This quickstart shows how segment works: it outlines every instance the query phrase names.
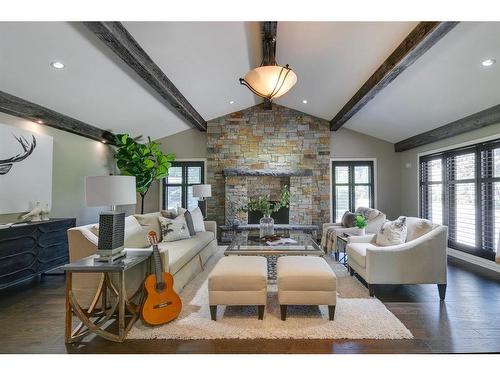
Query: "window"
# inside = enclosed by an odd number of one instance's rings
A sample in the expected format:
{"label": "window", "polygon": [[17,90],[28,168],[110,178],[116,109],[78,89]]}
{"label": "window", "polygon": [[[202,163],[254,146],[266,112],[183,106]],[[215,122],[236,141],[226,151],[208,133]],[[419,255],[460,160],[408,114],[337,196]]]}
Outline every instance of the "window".
{"label": "window", "polygon": [[168,177],[164,179],[162,192],[163,196],[163,209],[174,209],[180,206],[186,208],[194,208],[198,206],[198,199],[192,196],[192,186],[195,185],[204,183],[204,162],[200,161],[180,161],[176,162],[173,162],[170,168]]}
{"label": "window", "polygon": [[421,157],[419,174],[420,186],[420,216],[437,223],[448,225],[448,247],[464,251],[494,261],[496,248],[499,239],[500,223],[500,139],[458,149]]}
{"label": "window", "polygon": [[339,222],[346,211],[354,211],[358,206],[370,207],[374,207],[374,174],[372,161],[332,161],[332,176],[333,218],[334,222]]}

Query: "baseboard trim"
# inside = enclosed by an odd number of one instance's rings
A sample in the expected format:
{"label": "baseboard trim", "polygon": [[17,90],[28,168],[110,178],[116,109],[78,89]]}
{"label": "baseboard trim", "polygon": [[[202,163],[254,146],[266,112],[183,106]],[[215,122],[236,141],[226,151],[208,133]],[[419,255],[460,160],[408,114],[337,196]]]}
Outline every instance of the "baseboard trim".
{"label": "baseboard trim", "polygon": [[500,273],[500,264],[496,263],[497,262],[492,261],[463,252],[455,249],[447,248],[447,253],[449,256],[457,258],[476,265],[496,272]]}

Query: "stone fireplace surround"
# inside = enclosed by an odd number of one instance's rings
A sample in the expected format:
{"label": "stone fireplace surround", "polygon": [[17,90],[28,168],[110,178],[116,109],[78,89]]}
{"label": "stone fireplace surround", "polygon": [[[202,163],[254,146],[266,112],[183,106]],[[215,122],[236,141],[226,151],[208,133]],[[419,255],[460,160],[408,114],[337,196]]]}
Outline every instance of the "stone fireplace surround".
{"label": "stone fireplace surround", "polygon": [[308,224],[319,225],[329,221],[330,211],[329,190],[330,136],[329,121],[273,103],[271,110],[264,110],[261,104],[211,120],[207,124],[207,183],[212,184],[212,196],[208,201],[208,219],[217,221],[218,225],[230,224],[235,217],[242,223],[246,222],[247,214],[238,210],[238,206],[249,197],[260,195],[260,190],[269,193],[272,198],[283,184],[289,184],[292,197],[289,220],[290,224]]}
{"label": "stone fireplace surround", "polygon": [[281,169],[283,170],[257,169],[252,170],[241,168],[239,169],[224,169],[223,173],[226,178],[225,189],[225,225],[231,225],[236,221],[241,224],[248,224],[248,213],[241,210],[249,198],[269,195],[271,201],[278,201],[281,189],[286,185],[290,188],[291,196],[289,211],[289,224],[312,224],[312,198],[310,189],[304,187],[310,186],[313,173],[310,169],[295,170]]}

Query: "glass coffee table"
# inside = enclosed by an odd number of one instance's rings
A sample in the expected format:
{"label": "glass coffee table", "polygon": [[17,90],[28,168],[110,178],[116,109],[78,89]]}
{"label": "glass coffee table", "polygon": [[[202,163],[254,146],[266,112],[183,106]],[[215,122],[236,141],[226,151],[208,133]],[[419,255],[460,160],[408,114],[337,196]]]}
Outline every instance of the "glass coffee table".
{"label": "glass coffee table", "polygon": [[236,235],[232,242],[226,249],[224,253],[225,256],[233,255],[246,256],[250,255],[265,256],[268,260],[268,278],[272,280],[276,280],[276,261],[279,256],[295,255],[298,256],[325,256],[324,252],[315,241],[310,234],[304,233],[292,233],[288,236],[283,238],[291,238],[295,243],[289,243],[273,245],[269,245],[266,241],[262,240],[257,236],[252,236],[247,231]]}

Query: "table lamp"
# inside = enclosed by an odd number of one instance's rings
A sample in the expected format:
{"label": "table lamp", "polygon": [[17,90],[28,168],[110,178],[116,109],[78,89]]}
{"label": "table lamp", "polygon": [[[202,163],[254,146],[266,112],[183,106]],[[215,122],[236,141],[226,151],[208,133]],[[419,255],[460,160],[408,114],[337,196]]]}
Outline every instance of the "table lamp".
{"label": "table lamp", "polygon": [[193,185],[193,197],[199,198],[198,199],[198,205],[202,213],[204,218],[206,218],[206,198],[212,196],[211,191],[211,185],[209,184],[201,184],[197,185]]}
{"label": "table lamp", "polygon": [[112,261],[123,256],[125,224],[125,212],[116,212],[116,206],[121,205],[136,204],[136,178],[131,176],[108,175],[110,176],[87,176],[85,180],[85,197],[87,206],[111,206],[111,211],[104,211],[99,214],[99,232],[97,254],[100,256],[95,260],[102,261]]}

